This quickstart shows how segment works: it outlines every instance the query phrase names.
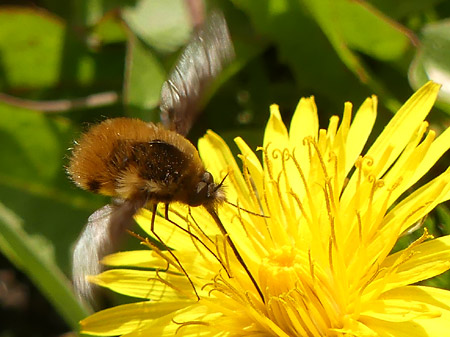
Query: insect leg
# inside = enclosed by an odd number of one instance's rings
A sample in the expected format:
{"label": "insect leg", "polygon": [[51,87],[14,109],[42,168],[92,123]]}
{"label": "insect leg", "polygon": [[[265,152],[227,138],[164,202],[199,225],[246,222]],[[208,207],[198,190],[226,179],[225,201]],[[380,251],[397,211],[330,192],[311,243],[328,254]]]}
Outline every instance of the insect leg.
{"label": "insect leg", "polygon": [[168,220],[169,220],[169,203],[165,203],[165,219]]}
{"label": "insect leg", "polygon": [[[180,268],[187,278],[193,289],[198,300],[200,300],[200,298],[193,283],[191,279],[179,260],[173,252],[164,242],[155,231],[154,227],[155,217],[156,219],[157,204],[154,204],[152,208],[152,212],[151,229],[150,227],[151,232],[154,236],[163,246],[176,262]],[[166,213],[168,209],[166,206]]]}
{"label": "insect leg", "polygon": [[[221,265],[225,271],[228,277],[232,277],[229,271],[221,259],[207,246],[205,242],[200,239],[197,235],[193,233],[189,230],[184,228],[175,222],[169,219],[168,214],[169,208],[169,204],[166,204],[165,213],[165,219],[181,230],[183,231],[194,239],[198,241],[211,255],[215,257],[215,258]],[[190,208],[189,210],[189,214],[193,220],[196,226],[206,238],[207,238],[213,243],[211,239],[202,231],[200,227],[196,222],[191,213]],[[177,215],[181,217],[179,214]]]}

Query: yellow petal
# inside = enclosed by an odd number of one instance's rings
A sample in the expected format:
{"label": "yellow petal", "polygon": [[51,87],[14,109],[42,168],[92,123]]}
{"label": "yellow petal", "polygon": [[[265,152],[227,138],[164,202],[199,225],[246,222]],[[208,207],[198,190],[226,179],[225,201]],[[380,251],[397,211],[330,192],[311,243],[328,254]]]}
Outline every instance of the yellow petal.
{"label": "yellow petal", "polygon": [[377,114],[377,99],[375,95],[370,98],[367,98],[358,110],[350,127],[346,143],[345,174],[347,174],[353,166],[356,160],[360,155],[372,130]]}
{"label": "yellow petal", "polygon": [[[181,289],[189,289],[190,285],[188,281],[184,275],[177,276],[162,272],[148,271],[143,271],[128,269],[116,269],[106,271],[98,275],[89,277],[89,281],[103,287],[106,287],[118,293],[133,297],[149,299],[153,301],[175,301],[191,297],[191,292],[185,296],[182,295]],[[161,280],[169,282],[174,287],[170,287]]]}
{"label": "yellow petal", "polygon": [[209,130],[206,135],[199,140],[198,147],[203,161],[206,167],[213,175],[218,183],[228,172],[229,176],[225,181],[225,185],[227,188],[227,198],[231,200],[237,200],[240,193],[249,194],[246,185],[236,161],[227,144],[223,140],[222,138],[215,133]]}
{"label": "yellow petal", "polygon": [[[220,325],[220,318],[221,314],[216,312],[209,313],[206,307],[198,304],[175,312],[159,318],[139,330],[123,336],[124,337],[145,337],[150,336],[167,337],[180,336],[184,337],[219,336],[223,336],[223,332],[226,331],[225,328],[221,330],[219,329],[210,328],[209,324],[205,325],[200,322],[207,321],[216,322],[216,325]],[[189,324],[182,326],[184,322],[190,322],[199,322],[199,324]]]}
{"label": "yellow petal", "polygon": [[[313,97],[308,98],[302,98],[298,104],[291,121],[289,132],[289,138],[292,145],[297,149],[296,154],[299,162],[304,163],[309,161],[308,154],[308,149],[304,144],[305,138],[310,137],[315,140],[317,140],[319,127],[317,108]],[[305,172],[306,176],[309,172]]]}
{"label": "yellow petal", "polygon": [[386,151],[392,149],[389,156],[384,162],[377,175],[378,177],[386,171],[401,152],[409,141],[411,137],[428,114],[436,100],[440,85],[432,82],[428,82],[413,95],[400,109],[391,120],[368,151],[367,156],[374,159],[375,163],[382,158]]}
{"label": "yellow petal", "polygon": [[388,298],[386,299],[382,299],[370,302],[370,308],[362,312],[362,319],[364,322],[364,316],[368,316],[389,322],[405,322],[422,318],[436,318],[440,316],[440,312],[432,307],[420,301],[416,301],[410,298],[406,300],[405,298],[395,299]]}
{"label": "yellow petal", "polygon": [[240,202],[246,202],[246,199],[253,199],[253,203],[261,204],[261,196],[255,194],[257,191],[263,191],[263,182],[264,174],[263,169],[259,160],[255,153],[251,150],[242,138],[238,137],[234,139],[236,144],[241,152],[241,157],[244,166],[248,169],[249,173],[248,178],[250,180],[250,184],[254,184],[253,188],[250,190],[254,192],[253,194],[251,191],[247,198],[240,198]]}
{"label": "yellow petal", "polygon": [[[154,229],[158,236],[160,236],[164,243],[169,247],[173,248],[180,247],[184,247],[185,250],[189,250],[196,251],[196,248],[192,244],[192,239],[182,230],[170,222],[166,220],[161,216],[156,216],[155,218]],[[139,213],[135,217],[135,219],[142,229],[152,236],[151,227],[152,212],[146,209],[141,209]],[[186,224],[186,220],[174,213],[170,213],[170,219],[177,224]]]}
{"label": "yellow petal", "polygon": [[[265,130],[264,137],[263,145],[264,149],[268,149],[268,156],[272,159],[274,149],[281,151],[286,148],[289,143],[289,139],[287,130],[283,122],[277,105],[273,104],[270,108],[270,117]],[[273,171],[277,175],[281,170],[281,160],[272,160]],[[266,162],[263,163],[266,165]]]}
{"label": "yellow petal", "polygon": [[408,188],[420,179],[423,175],[429,171],[429,170],[437,161],[450,147],[450,128],[447,128],[432,144],[425,157],[422,161],[420,165],[415,171],[414,176],[410,179],[409,184],[406,188]]}
{"label": "yellow petal", "polygon": [[431,131],[427,134],[424,140],[419,144],[420,140],[422,139],[428,125],[425,121],[419,131],[411,140],[397,160],[385,175],[383,178],[384,183],[388,189],[392,188],[392,192],[390,198],[390,202],[386,205],[389,207],[405,192],[407,188],[411,186],[411,178],[414,176],[418,166],[422,163],[435,137],[435,133]]}
{"label": "yellow petal", "polygon": [[401,299],[406,300],[411,299],[417,302],[420,302],[434,306],[434,307],[446,310],[450,310],[450,291],[434,287],[420,286],[408,286],[394,289],[382,295],[381,298],[384,299],[390,298],[391,299]]}
{"label": "yellow petal", "polygon": [[447,335],[450,330],[450,308],[448,304],[450,301],[450,291],[431,287],[410,286],[394,289],[382,295],[384,299],[395,299],[402,300],[415,306],[422,306],[430,311],[430,316],[425,318],[417,318],[407,322],[402,322],[390,321],[372,318],[367,316],[362,321],[372,329],[378,332],[380,336],[405,337],[429,337],[434,336],[438,337]]}
{"label": "yellow petal", "polygon": [[263,143],[265,147],[269,141],[275,146],[273,147],[281,148],[285,146],[288,142],[288,133],[285,125],[282,120],[278,105],[274,104],[270,108],[270,117],[266,127],[265,134],[265,138]]}
{"label": "yellow petal", "polygon": [[161,317],[184,307],[188,306],[192,302],[184,301],[176,301],[172,302],[143,302],[121,305],[95,313],[80,322],[81,327],[79,332],[89,334],[95,334],[99,336],[111,336],[129,333],[137,329],[144,327],[155,319]]}
{"label": "yellow petal", "polygon": [[[448,235],[420,244],[412,249],[413,255],[405,261],[401,262],[396,273],[389,276],[390,278],[386,288],[388,290],[402,286],[412,284],[438,275],[450,269],[450,235]],[[403,251],[388,256],[381,265],[380,269],[388,268],[393,266],[400,261]],[[372,285],[375,286],[379,282],[375,280]]]}
{"label": "yellow petal", "polygon": [[159,266],[161,262],[161,258],[149,250],[137,250],[135,251],[129,251],[119,252],[114,254],[108,255],[102,259],[101,263],[105,265],[112,266],[126,266],[131,267],[150,268],[154,268]]}
{"label": "yellow petal", "polygon": [[442,202],[450,191],[450,167],[448,170],[439,176],[417,190],[394,207],[386,216],[383,221],[382,227],[380,227],[381,231],[388,230],[392,230],[397,231],[397,228],[400,228],[399,234],[407,229],[426,215],[438,204]]}

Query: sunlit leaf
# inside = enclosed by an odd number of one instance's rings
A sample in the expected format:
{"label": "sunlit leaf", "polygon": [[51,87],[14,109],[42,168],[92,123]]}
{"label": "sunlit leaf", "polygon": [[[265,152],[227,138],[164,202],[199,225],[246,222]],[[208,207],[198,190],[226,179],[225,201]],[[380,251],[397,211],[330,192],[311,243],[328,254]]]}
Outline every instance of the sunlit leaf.
{"label": "sunlit leaf", "polygon": [[134,6],[126,6],[123,10],[123,18],[133,32],[147,44],[153,48],[161,52],[167,52],[174,51],[186,43],[190,35],[190,27],[189,18],[182,0],[138,0]]}
{"label": "sunlit leaf", "polygon": [[36,87],[49,86],[55,83],[58,79],[60,69],[61,55],[63,48],[64,35],[66,30],[64,22],[53,15],[47,12],[41,10],[16,7],[4,7],[0,9],[0,68],[2,72],[2,76],[0,76],[0,87],[10,86],[11,87]]}
{"label": "sunlit leaf", "polygon": [[96,24],[93,30],[93,34],[94,38],[98,40],[96,43],[106,44],[108,43],[125,42],[127,37],[125,29],[120,19],[117,15],[111,14],[103,17],[101,21]]}
{"label": "sunlit leaf", "polygon": [[439,94],[440,99],[448,103],[450,102],[450,25],[450,20],[443,20],[443,21],[430,24],[424,27],[422,31],[421,43],[418,49],[414,60],[411,64],[409,72],[409,79],[413,87],[417,88],[430,79],[443,85]]}
{"label": "sunlit leaf", "polygon": [[165,71],[154,53],[147,47],[135,36],[131,36],[128,43],[127,69],[126,80],[124,84],[125,98],[125,102],[132,108],[146,110],[152,109],[159,105],[159,98],[162,85],[166,77]]}
{"label": "sunlit leaf", "polygon": [[90,195],[78,190],[71,184],[64,171],[64,166],[68,153],[67,149],[71,146],[73,130],[63,119],[54,118],[38,113],[0,105],[0,143],[5,145],[0,147],[0,157],[8,160],[0,160],[0,201],[23,219],[28,233],[44,236],[52,242],[54,252],[51,260],[63,270],[68,273],[70,269],[69,260],[72,242],[76,239],[90,212],[100,205],[95,203]]}
{"label": "sunlit leaf", "polygon": [[21,220],[13,213],[0,203],[0,251],[8,257],[15,263],[17,267],[26,273],[30,278],[46,296],[59,312],[71,326],[73,330],[78,331],[78,321],[86,316],[87,312],[76,299],[71,289],[68,279],[63,275],[58,267],[54,265],[45,253],[51,246],[47,240],[43,237],[31,236],[23,230]]}

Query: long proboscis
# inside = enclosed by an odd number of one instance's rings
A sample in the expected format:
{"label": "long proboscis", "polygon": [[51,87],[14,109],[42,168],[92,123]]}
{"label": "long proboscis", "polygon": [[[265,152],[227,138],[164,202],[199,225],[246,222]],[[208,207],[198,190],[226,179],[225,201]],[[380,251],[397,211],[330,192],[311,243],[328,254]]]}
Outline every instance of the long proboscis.
{"label": "long proboscis", "polygon": [[265,302],[264,296],[258,284],[249,269],[239,252],[220,219],[216,211],[212,208],[206,208],[209,213],[219,228],[221,232],[226,238],[227,242],[232,250],[237,259],[246,272],[257,291],[262,301]]}

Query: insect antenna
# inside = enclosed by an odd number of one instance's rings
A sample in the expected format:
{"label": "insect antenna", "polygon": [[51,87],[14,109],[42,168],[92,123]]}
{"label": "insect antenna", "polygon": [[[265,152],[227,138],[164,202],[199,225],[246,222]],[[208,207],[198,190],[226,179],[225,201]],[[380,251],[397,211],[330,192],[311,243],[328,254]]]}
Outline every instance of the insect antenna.
{"label": "insect antenna", "polygon": [[258,284],[248,268],[245,262],[236,247],[233,241],[232,241],[219,217],[216,212],[213,208],[207,208],[205,207],[216,223],[219,228],[221,232],[226,238],[226,239],[232,250],[237,259],[242,266],[246,272],[257,291],[263,302],[264,304],[265,302],[264,296]]}
{"label": "insect antenna", "polygon": [[214,191],[216,191],[222,187],[226,178],[228,177],[229,173],[227,173],[221,181],[215,188]]}
{"label": "insect antenna", "polygon": [[[163,246],[177,263],[182,271],[184,273],[192,287],[198,300],[200,300],[200,298],[195,287],[192,280],[179,260],[173,252],[164,242],[160,237],[155,231],[154,225],[156,214],[157,208],[157,204],[154,204],[152,208],[152,210],[151,229],[150,227],[151,232],[154,236]],[[166,208],[166,215],[168,216],[167,206]],[[180,228],[181,227],[177,225],[177,227],[179,227]]]}

